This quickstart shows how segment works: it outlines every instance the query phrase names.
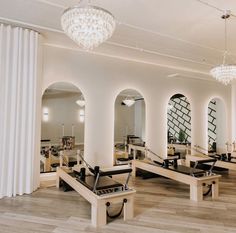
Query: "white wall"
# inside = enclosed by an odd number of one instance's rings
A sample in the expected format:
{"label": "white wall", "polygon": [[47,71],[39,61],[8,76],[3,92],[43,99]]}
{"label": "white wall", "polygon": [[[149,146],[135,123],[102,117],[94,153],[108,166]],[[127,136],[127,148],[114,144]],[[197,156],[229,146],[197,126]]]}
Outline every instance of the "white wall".
{"label": "white wall", "polygon": [[45,46],[44,51],[44,69],[43,86],[45,90],[50,84],[61,81],[71,82],[77,86],[84,94],[86,101],[85,147],[85,158],[92,164],[96,164],[106,166],[111,166],[113,161],[114,127],[114,103],[117,95],[124,89],[134,89],[140,92],[145,99],[146,107],[146,138],[147,146],[154,151],[162,156],[166,156],[167,139],[166,135],[167,129],[167,108],[168,102],[171,96],[177,93],[181,93],[187,97],[191,105],[192,125],[192,145],[197,144],[207,148],[207,116],[208,102],[213,98],[218,96],[225,100],[226,106],[226,116],[228,128],[227,133],[227,138],[231,136],[231,110],[230,87],[226,87],[220,83],[195,79],[177,77],[173,78],[166,78],[167,74],[162,68],[145,64],[136,63],[95,55],[91,55],[85,52],[80,52]]}
{"label": "white wall", "polygon": [[72,125],[74,125],[74,130],[75,142],[80,144],[84,143],[84,123],[79,121],[79,112],[82,108],[76,104],[76,100],[78,100],[81,94],[75,94],[60,95],[56,95],[44,96],[42,102],[42,110],[47,107],[48,111],[48,121],[42,121],[41,132],[41,139],[50,139],[52,143],[59,143],[60,139],[62,136],[62,124],[64,124],[64,136],[72,136]]}
{"label": "white wall", "polygon": [[231,120],[232,126],[231,124],[232,128],[232,141],[236,141],[236,81],[235,79],[232,83],[231,88],[231,98],[232,102],[231,100],[232,116]]}

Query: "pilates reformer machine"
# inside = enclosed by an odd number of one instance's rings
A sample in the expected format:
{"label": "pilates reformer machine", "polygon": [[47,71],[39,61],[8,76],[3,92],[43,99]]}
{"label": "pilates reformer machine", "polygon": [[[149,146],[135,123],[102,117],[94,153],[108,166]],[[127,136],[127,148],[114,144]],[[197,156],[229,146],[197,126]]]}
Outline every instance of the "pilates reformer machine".
{"label": "pilates reformer machine", "polygon": [[198,145],[195,145],[193,148],[194,152],[195,150],[197,154],[193,155],[187,155],[186,158],[186,165],[190,166],[191,162],[196,162],[200,160],[207,160],[211,158],[217,159],[216,160],[215,167],[217,167],[232,170],[236,171],[236,157],[231,154],[235,152],[236,151],[229,151],[229,143],[226,143],[226,148],[227,146],[226,153],[219,154],[215,153],[208,153],[208,150]]}
{"label": "pilates reformer machine", "polygon": [[[216,159],[210,158],[207,160],[200,160],[196,161],[194,167],[189,167],[182,165],[178,165],[179,156],[169,156],[164,159],[149,149],[146,148],[147,154],[150,153],[152,159],[148,158],[141,160],[132,160],[132,175],[136,177],[136,172],[137,168],[143,170],[171,179],[190,185],[190,199],[194,201],[199,201],[203,200],[203,196],[209,195],[211,193],[213,199],[218,198],[219,190],[219,179],[221,176],[213,173],[212,171],[216,161]],[[197,168],[198,164],[206,164],[204,163],[211,164],[209,171],[199,169]],[[208,190],[204,193],[204,189]]]}
{"label": "pilates reformer machine", "polygon": [[[133,205],[134,195],[136,192],[135,190],[128,187],[129,178],[130,178],[132,170],[129,166],[119,166],[108,169],[100,169],[100,167],[96,166],[94,168],[87,163],[82,156],[80,156],[81,160],[79,161],[79,165],[75,166],[72,170],[65,167],[61,167],[57,169],[57,187],[62,186],[65,191],[69,187],[73,189],[77,192],[89,202],[91,203],[91,215],[92,225],[95,227],[99,227],[105,225],[107,222],[107,217],[111,218],[115,218],[121,215],[123,211],[124,220],[133,219]],[[125,183],[123,184],[114,180],[112,177],[121,174],[127,174],[127,178]],[[120,211],[114,215],[109,212],[110,206],[117,203],[121,205]]]}

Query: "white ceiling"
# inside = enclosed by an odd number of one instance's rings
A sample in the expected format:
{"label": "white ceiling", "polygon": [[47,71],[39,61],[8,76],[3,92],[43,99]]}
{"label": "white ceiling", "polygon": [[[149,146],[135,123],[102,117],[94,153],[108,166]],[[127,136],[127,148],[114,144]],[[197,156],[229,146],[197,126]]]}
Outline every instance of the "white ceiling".
{"label": "white ceiling", "polygon": [[[168,75],[177,73],[181,76],[196,78],[212,79],[209,75],[209,68],[222,62],[222,51],[224,48],[224,23],[221,18],[222,12],[200,2],[203,1],[220,9],[229,9],[236,15],[236,0],[141,0],[95,0],[91,2],[112,12],[119,23],[113,36],[110,40],[94,50],[93,53],[111,57],[156,65],[166,69]],[[78,4],[79,0],[0,0],[0,21],[5,22],[9,22],[38,30],[45,38],[44,43],[50,46],[55,46],[71,48],[80,51],[77,45],[64,35],[61,29],[60,22],[60,16],[65,8]],[[229,30],[228,42],[231,55],[229,61],[231,63],[236,63],[236,17],[230,17],[228,26]]]}

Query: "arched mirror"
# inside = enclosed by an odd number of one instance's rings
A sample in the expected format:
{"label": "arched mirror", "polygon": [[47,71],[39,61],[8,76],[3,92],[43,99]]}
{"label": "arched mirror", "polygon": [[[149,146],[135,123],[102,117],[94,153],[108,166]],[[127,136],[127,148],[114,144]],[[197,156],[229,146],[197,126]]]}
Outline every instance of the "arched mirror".
{"label": "arched mirror", "polygon": [[168,103],[167,112],[167,126],[168,132],[167,130],[168,150],[168,154],[171,155],[175,154],[179,154],[181,158],[184,158],[187,153],[188,153],[190,148],[188,147],[191,143],[191,111],[190,104],[188,100],[184,95],[180,94],[174,94],[170,99]]}
{"label": "arched mirror", "polygon": [[208,107],[208,151],[209,153],[213,153],[217,152],[218,153],[225,153],[226,151],[226,143],[227,139],[226,132],[226,111],[225,106],[222,100],[218,98],[214,98],[209,102]]}
{"label": "arched mirror", "polygon": [[115,147],[114,158],[114,164],[126,164],[130,162],[134,156],[142,156],[144,150],[145,142],[145,127],[146,117],[145,102],[143,97],[140,93],[135,90],[130,89],[126,89],[119,94],[116,99],[115,104],[115,113],[114,136],[114,143]]}
{"label": "arched mirror", "polygon": [[40,167],[41,173],[55,171],[58,166],[62,165],[70,167],[77,163],[77,150],[83,151],[84,145],[84,132],[85,110],[85,101],[82,93],[77,87],[69,83],[60,82],[50,85],[45,91],[42,98],[42,112],[41,135],[41,144]]}

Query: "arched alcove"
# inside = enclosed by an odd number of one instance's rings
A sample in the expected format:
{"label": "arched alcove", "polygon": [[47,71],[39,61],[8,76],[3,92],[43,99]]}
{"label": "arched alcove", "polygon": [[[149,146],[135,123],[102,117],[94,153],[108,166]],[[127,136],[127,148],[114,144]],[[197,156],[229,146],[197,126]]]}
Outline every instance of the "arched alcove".
{"label": "arched alcove", "polygon": [[115,149],[114,162],[115,164],[119,163],[117,159],[124,159],[124,163],[126,163],[128,158],[132,159],[128,154],[128,144],[133,144],[141,146],[145,146],[146,128],[146,110],[145,101],[142,95],[138,91],[131,89],[126,89],[119,93],[115,101],[115,108],[114,137],[114,143]]}
{"label": "arched alcove", "polygon": [[186,96],[183,95],[178,93],[178,94],[173,95],[170,99],[168,103],[167,110],[167,138],[169,147],[168,154],[173,154],[171,153],[177,152],[181,153],[182,157],[186,155],[188,149],[187,149],[186,145],[191,144],[191,109],[190,104]]}
{"label": "arched alcove", "polygon": [[211,152],[223,153],[226,149],[227,135],[226,128],[227,130],[227,125],[226,118],[227,120],[226,114],[226,110],[224,102],[219,98],[214,98],[212,99],[211,99],[208,105],[208,151]]}
{"label": "arched alcove", "polygon": [[[46,89],[42,97],[42,110],[41,133],[41,144],[40,167],[40,172],[48,172],[55,171],[57,166],[59,166],[61,161],[60,162],[59,154],[61,150],[75,151],[79,148],[82,152],[84,148],[84,133],[85,111],[85,101],[82,93],[77,87],[70,83],[63,82],[59,82],[51,85]],[[77,157],[72,158],[72,155],[71,158],[68,157],[66,162],[68,166],[73,166],[77,161]]]}

